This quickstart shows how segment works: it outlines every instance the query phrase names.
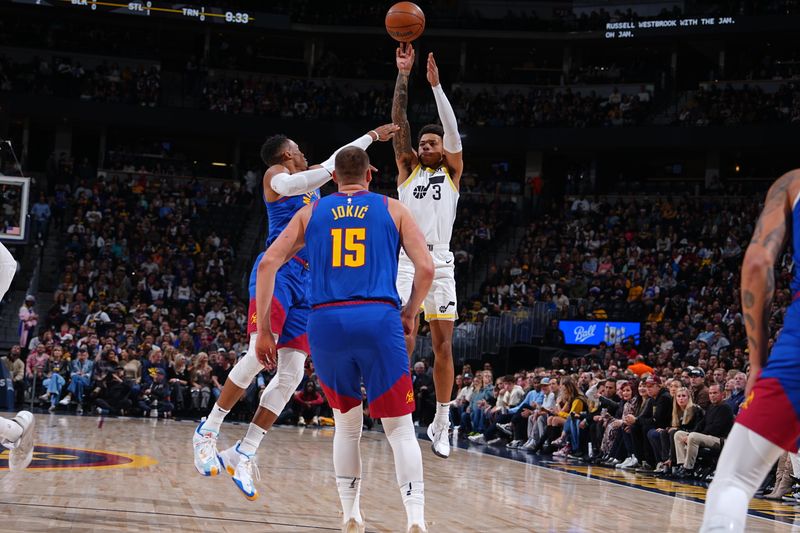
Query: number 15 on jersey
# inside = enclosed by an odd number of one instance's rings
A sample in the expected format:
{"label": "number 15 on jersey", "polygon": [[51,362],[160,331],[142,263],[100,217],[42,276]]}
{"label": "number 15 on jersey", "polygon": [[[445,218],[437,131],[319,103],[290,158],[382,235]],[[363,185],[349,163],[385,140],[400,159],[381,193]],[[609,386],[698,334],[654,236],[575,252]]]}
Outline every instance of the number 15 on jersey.
{"label": "number 15 on jersey", "polygon": [[331,228],[332,246],[332,267],[339,268],[343,266],[354,268],[365,266],[365,252],[366,228]]}

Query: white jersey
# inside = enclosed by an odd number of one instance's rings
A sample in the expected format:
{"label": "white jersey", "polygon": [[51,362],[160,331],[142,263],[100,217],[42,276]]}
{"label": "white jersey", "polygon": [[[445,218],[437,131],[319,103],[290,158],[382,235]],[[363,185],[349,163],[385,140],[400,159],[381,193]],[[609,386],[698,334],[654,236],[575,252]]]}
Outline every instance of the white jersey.
{"label": "white jersey", "polygon": [[446,167],[442,165],[435,169],[424,167],[418,163],[405,182],[398,187],[399,200],[409,208],[429,245],[445,245],[449,248],[454,223],[456,217],[459,192],[452,180]]}

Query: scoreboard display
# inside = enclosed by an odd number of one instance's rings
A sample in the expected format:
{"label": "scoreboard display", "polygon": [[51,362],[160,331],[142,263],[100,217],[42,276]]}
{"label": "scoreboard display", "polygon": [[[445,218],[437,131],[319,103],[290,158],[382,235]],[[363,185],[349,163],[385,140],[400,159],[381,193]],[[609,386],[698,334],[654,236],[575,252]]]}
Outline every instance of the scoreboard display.
{"label": "scoreboard display", "polygon": [[181,4],[161,2],[154,0],[142,0],[129,2],[109,0],[12,0],[13,3],[49,7],[59,7],[88,12],[98,12],[149,17],[184,19],[192,20],[202,23],[225,24],[245,26],[254,24],[257,16],[248,12],[222,9],[218,7],[199,4]]}

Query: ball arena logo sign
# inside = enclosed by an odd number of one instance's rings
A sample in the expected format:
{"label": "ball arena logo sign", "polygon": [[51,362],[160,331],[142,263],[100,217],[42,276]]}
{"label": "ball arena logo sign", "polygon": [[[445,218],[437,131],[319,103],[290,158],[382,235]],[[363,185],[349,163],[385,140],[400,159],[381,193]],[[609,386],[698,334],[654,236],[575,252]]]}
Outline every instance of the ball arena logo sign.
{"label": "ball arena logo sign", "polygon": [[[27,470],[58,470],[81,469],[139,468],[157,464],[156,460],[150,457],[97,450],[82,449],[56,446],[35,445],[33,459]],[[9,450],[3,449],[0,455],[0,471],[8,469]]]}
{"label": "ball arena logo sign", "polygon": [[579,326],[574,329],[574,333],[575,339],[577,343],[582,343],[595,335],[596,326],[597,325],[593,324],[587,328],[582,327],[584,326]]}

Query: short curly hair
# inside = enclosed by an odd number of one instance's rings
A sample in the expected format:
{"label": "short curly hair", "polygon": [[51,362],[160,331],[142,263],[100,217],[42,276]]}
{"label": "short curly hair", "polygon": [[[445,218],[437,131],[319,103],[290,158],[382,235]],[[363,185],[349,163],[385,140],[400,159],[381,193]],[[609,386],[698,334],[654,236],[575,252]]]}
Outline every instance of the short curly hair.
{"label": "short curly hair", "polygon": [[266,139],[261,148],[260,153],[261,158],[265,165],[270,166],[281,163],[280,155],[289,139],[285,134],[275,134]]}

